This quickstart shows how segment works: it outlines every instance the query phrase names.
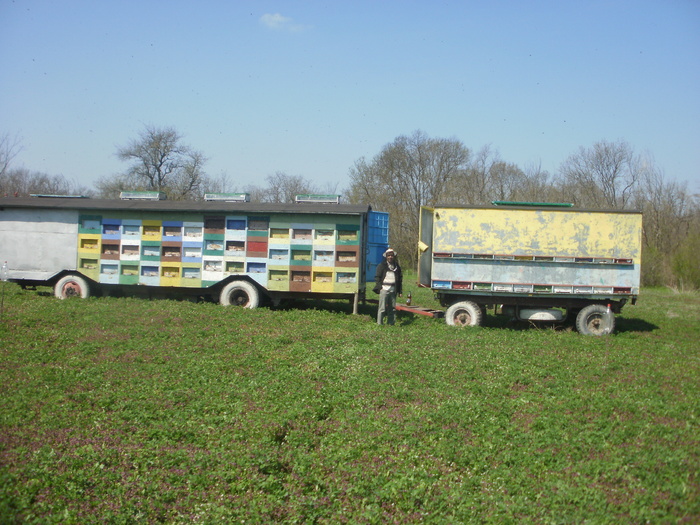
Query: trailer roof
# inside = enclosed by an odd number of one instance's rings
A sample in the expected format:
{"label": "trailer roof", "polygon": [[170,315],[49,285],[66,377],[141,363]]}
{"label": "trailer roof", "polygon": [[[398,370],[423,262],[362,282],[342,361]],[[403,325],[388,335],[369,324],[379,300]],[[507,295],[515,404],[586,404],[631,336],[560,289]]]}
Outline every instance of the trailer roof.
{"label": "trailer roof", "polygon": [[356,215],[371,211],[371,207],[367,205],[300,203],[273,204],[269,203],[202,201],[174,201],[162,200],[158,201],[75,198],[52,196],[48,197],[0,197],[0,208],[31,208],[54,209],[99,210],[130,211],[147,211],[209,213],[313,213],[341,215]]}
{"label": "trailer roof", "polygon": [[641,210],[619,209],[608,209],[580,208],[566,204],[554,203],[507,203],[499,200],[499,204],[481,205],[464,205],[442,204],[431,206],[421,206],[421,208],[430,209],[438,209],[436,208],[448,209],[509,210],[517,209],[518,210],[538,210],[556,212],[586,212],[609,213],[617,213],[642,214]]}

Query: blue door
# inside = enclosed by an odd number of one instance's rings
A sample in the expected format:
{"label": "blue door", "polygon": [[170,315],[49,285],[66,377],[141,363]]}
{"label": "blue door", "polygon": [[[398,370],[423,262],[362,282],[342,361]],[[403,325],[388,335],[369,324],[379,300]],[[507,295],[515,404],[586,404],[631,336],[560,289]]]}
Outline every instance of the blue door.
{"label": "blue door", "polygon": [[366,258],[366,271],[367,281],[372,282],[375,276],[377,265],[383,260],[383,254],[389,246],[389,213],[370,211],[368,215],[368,238]]}

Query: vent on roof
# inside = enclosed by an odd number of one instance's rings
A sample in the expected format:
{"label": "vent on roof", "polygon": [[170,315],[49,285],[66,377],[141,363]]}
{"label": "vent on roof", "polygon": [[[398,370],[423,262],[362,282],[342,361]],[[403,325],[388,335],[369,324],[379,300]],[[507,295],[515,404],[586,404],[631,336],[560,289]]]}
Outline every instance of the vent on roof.
{"label": "vent on roof", "polygon": [[30,194],[30,197],[41,198],[71,198],[69,199],[78,198],[88,198],[87,196],[79,195],[68,195],[48,194]]}
{"label": "vent on roof", "polygon": [[236,202],[250,202],[250,193],[207,193],[204,197],[204,201],[213,201]]}
{"label": "vent on roof", "polygon": [[310,203],[333,204],[338,204],[340,199],[340,195],[327,195],[305,194],[300,195],[296,195],[295,200],[296,203]]}
{"label": "vent on roof", "polygon": [[150,191],[124,191],[120,193],[120,200],[165,200],[166,196],[164,192]]}
{"label": "vent on roof", "polygon": [[537,202],[506,201],[492,201],[492,204],[498,206],[518,206],[541,207],[573,207],[573,203],[559,203]]}

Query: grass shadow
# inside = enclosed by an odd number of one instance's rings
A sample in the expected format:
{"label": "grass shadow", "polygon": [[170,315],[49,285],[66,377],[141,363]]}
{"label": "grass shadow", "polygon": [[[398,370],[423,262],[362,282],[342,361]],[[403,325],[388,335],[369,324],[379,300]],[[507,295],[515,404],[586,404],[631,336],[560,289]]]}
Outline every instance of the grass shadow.
{"label": "grass shadow", "polygon": [[616,320],[616,332],[620,333],[631,332],[652,332],[660,328],[659,326],[639,318],[618,317]]}

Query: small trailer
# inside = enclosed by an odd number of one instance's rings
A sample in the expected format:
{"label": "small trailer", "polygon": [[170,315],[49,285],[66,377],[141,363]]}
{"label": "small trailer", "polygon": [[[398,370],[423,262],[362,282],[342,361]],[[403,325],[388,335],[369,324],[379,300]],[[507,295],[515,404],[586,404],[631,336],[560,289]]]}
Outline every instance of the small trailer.
{"label": "small trailer", "polygon": [[351,299],[357,312],[358,301],[364,300],[367,276],[371,279],[388,243],[388,214],[372,211],[370,207],[332,203],[258,204],[242,199],[213,199],[206,201],[170,201],[131,192],[122,200],[104,200],[58,197],[0,198],[0,261],[7,261],[10,280],[23,286],[52,286],[57,298],[82,297],[119,291],[167,290],[177,295],[209,296],[222,304],[256,308],[265,298],[276,304],[287,298],[315,298]]}
{"label": "small trailer", "polygon": [[569,204],[519,203],[494,203],[493,206],[467,207],[420,207],[419,286],[432,288],[443,307],[447,307],[445,317],[448,324],[458,326],[479,326],[488,307],[517,319],[535,322],[561,322],[573,316],[579,333],[602,336],[614,330],[616,314],[629,302],[635,305],[640,285],[642,214],[635,211],[574,210]]}

